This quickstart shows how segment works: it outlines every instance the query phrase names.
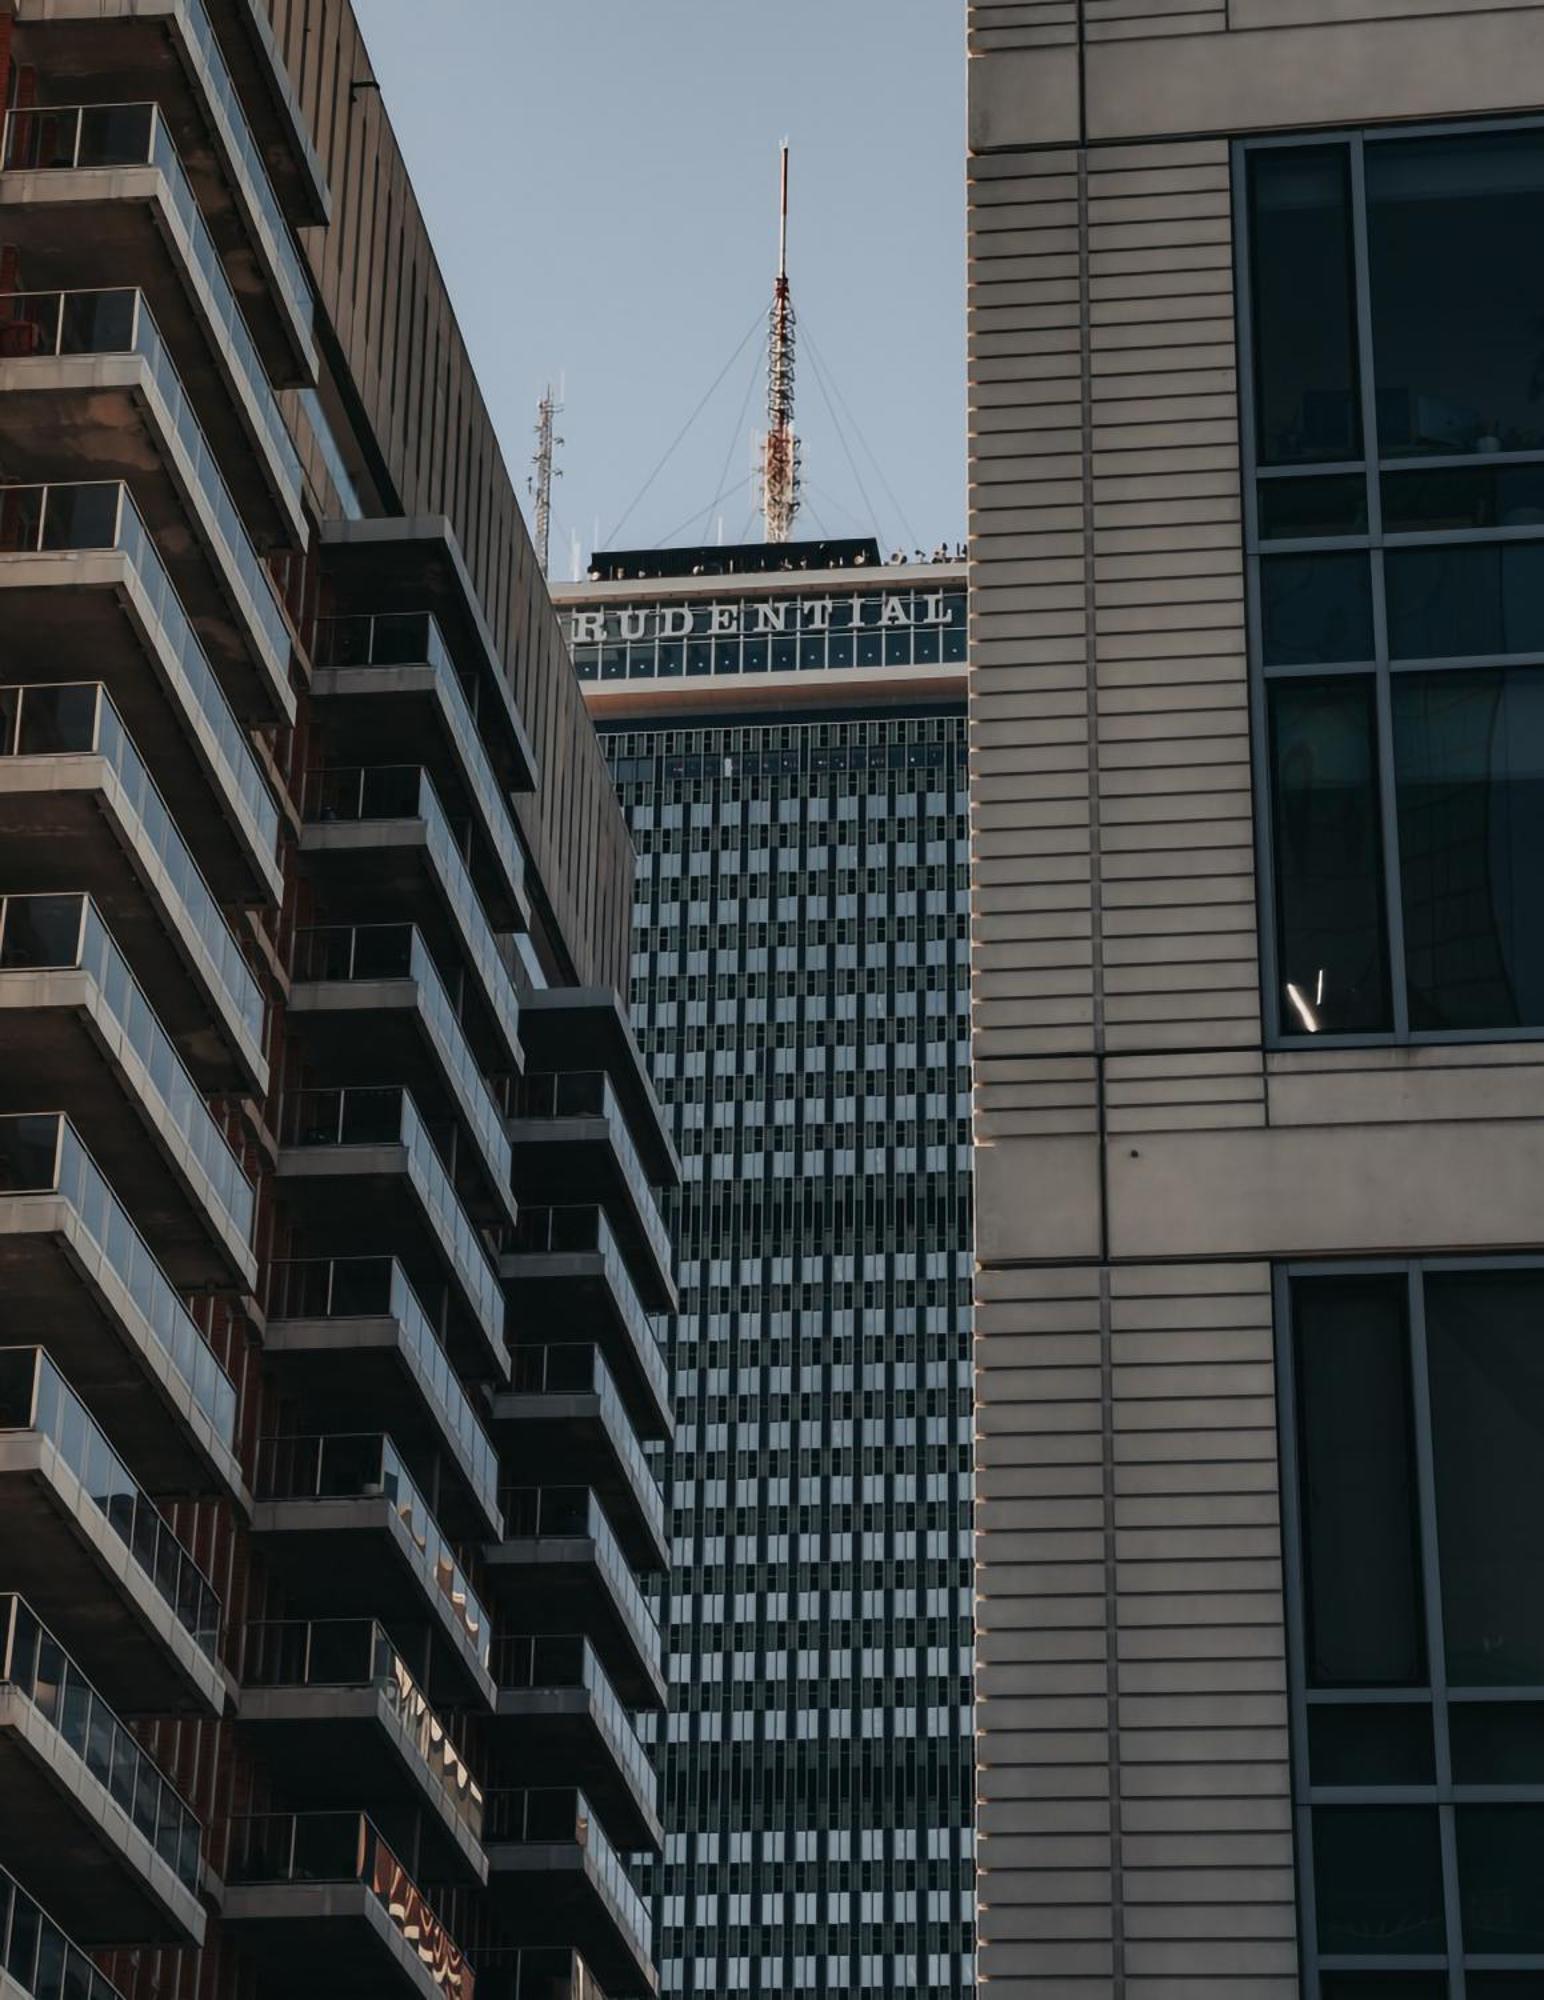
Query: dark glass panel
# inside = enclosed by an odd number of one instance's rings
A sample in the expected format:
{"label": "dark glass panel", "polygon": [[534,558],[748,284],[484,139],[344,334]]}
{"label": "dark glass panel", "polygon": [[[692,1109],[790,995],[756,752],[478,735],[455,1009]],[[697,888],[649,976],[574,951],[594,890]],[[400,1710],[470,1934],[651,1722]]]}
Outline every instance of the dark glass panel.
{"label": "dark glass panel", "polygon": [[1544,464],[1506,465],[1502,464],[1385,474],[1381,483],[1384,527],[1390,533],[1532,526],[1544,524]]}
{"label": "dark glass panel", "polygon": [[1335,664],[1371,660],[1374,648],[1369,558],[1360,552],[1267,557],[1261,564],[1263,662],[1268,666]]}
{"label": "dark glass panel", "polygon": [[1449,1989],[1446,1974],[1438,1972],[1321,1972],[1319,1986],[1320,2000],[1448,2000]]}
{"label": "dark glass panel", "polygon": [[79,958],[82,934],[83,898],[78,895],[39,895],[8,898],[5,906],[3,931],[0,935],[0,969],[35,968],[58,968],[74,966]]}
{"label": "dark glass panel", "polygon": [[1480,1972],[1470,1970],[1466,1975],[1466,1993],[1469,2000],[1544,2000],[1544,1971]]}
{"label": "dark glass panel", "polygon": [[1410,1019],[1416,1029],[1479,1029],[1544,1024],[1544,926],[1538,922],[1538,887],[1544,867],[1544,669],[1396,675],[1392,692],[1401,877]]}
{"label": "dark glass panel", "polygon": [[1519,250],[1544,235],[1544,131],[1530,130],[1369,144],[1365,150],[1371,294],[1380,448],[1384,454],[1532,449],[1544,444],[1544,262]]}
{"label": "dark glass panel", "polygon": [[1544,1273],[1435,1273],[1426,1280],[1426,1314],[1441,1581],[1449,1683],[1455,1685],[1544,1685],[1544,1494]]}
{"label": "dark glass panel", "polygon": [[1308,1675],[1312,1685],[1419,1685],[1426,1677],[1411,1413],[1405,1279],[1392,1275],[1298,1279],[1291,1287],[1305,1580],[1304,1622]]}
{"label": "dark glass panel", "polygon": [[1270,540],[1323,538],[1364,534],[1367,530],[1367,488],[1361,473],[1310,478],[1263,479],[1257,484],[1260,538]]}
{"label": "dark glass panel", "polygon": [[1468,1956],[1544,1954],[1544,1805],[1459,1807],[1456,1813],[1459,1887],[1465,1950]]}
{"label": "dark glass panel", "polygon": [[1544,651],[1544,541],[1388,550],[1385,565],[1390,656],[1394,659],[1435,659]]}
{"label": "dark glass panel", "polygon": [[1346,1808],[1317,1808],[1312,1815],[1315,1889],[1320,1950],[1326,1954],[1389,1957],[1441,1954],[1445,1948],[1444,1909],[1438,1818],[1435,1808],[1378,1807]]}
{"label": "dark glass panel", "polygon": [[1282,987],[1282,1026],[1285,1032],[1378,1032],[1391,1026],[1384,904],[1383,859],[1376,776],[1374,691],[1370,679],[1347,677],[1329,681],[1280,681],[1269,689],[1279,976]]}
{"label": "dark glass panel", "polygon": [[1316,1786],[1420,1785],[1436,1781],[1430,1709],[1424,1704],[1393,1703],[1376,1705],[1360,1704],[1329,1705],[1315,1704],[1308,1709],[1311,1782]]}
{"label": "dark glass panel", "polygon": [[1357,373],[1348,151],[1336,146],[1263,150],[1251,156],[1248,170],[1255,361],[1257,450],[1263,464],[1360,458],[1363,454]]}
{"label": "dark glass panel", "polygon": [[1491,1701],[1450,1703],[1449,1724],[1454,1782],[1463,1785],[1544,1784],[1544,1703]]}

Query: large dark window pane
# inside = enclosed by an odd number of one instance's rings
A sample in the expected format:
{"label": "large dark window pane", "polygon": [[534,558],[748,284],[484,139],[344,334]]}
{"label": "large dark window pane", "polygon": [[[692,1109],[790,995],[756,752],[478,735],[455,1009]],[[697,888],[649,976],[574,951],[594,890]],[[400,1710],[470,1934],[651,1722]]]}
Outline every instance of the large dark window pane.
{"label": "large dark window pane", "polygon": [[1544,669],[1396,675],[1393,692],[1397,808],[1410,1020],[1413,1028],[1461,1030],[1544,1024],[1544,923],[1540,923],[1540,895],[1544,877]]}
{"label": "large dark window pane", "polygon": [[[1384,474],[1381,490],[1384,528],[1388,533],[1538,526],[1544,523],[1544,465],[1495,463]],[[1321,484],[1317,481],[1279,481],[1271,485]]]}
{"label": "large dark window pane", "polygon": [[1320,1949],[1323,1953],[1388,1957],[1440,1954],[1445,1948],[1444,1906],[1437,1812],[1433,1809],[1393,1807],[1345,1808],[1317,1808],[1313,1814],[1314,1876]]}
{"label": "large dark window pane", "polygon": [[[1322,1972],[1320,1978],[1320,2000],[1448,2000],[1449,1988],[1446,1974],[1437,1972]],[[1475,1989],[1471,1983],[1471,1997]]]}
{"label": "large dark window pane", "polygon": [[1362,458],[1360,402],[1358,392],[1347,148],[1334,146],[1256,152],[1248,162],[1258,453],[1263,464]]}
{"label": "large dark window pane", "polygon": [[1263,479],[1258,482],[1259,535],[1265,540],[1310,539],[1364,534],[1368,531],[1366,478],[1359,473],[1318,477]]}
{"label": "large dark window pane", "polygon": [[1452,1701],[1448,1712],[1454,1782],[1459,1784],[1490,1785],[1544,1785],[1544,1704],[1524,1701]]}
{"label": "large dark window pane", "polygon": [[1263,662],[1268,666],[1358,663],[1372,659],[1374,647],[1369,561],[1365,554],[1358,552],[1266,557],[1261,566]]}
{"label": "large dark window pane", "polygon": [[1376,777],[1374,693],[1370,679],[1347,677],[1329,681],[1280,681],[1269,690],[1281,1023],[1285,1032],[1379,1032],[1391,1027],[1384,903],[1383,858]]}
{"label": "large dark window pane", "polygon": [[1425,1664],[1413,1457],[1405,1280],[1399,1275],[1298,1279],[1292,1287],[1298,1442],[1305,1579],[1305,1636],[1309,1681],[1315,1685],[1415,1685],[1425,1681]]}
{"label": "large dark window pane", "polygon": [[1544,131],[1522,131],[1370,144],[1365,149],[1372,310],[1380,449],[1384,454],[1531,449],[1544,445],[1544,261],[1529,251],[1544,235]]}
{"label": "large dark window pane", "polygon": [[1426,1312],[1443,1616],[1449,1682],[1454,1685],[1544,1685],[1544,1388],[1544,1273],[1450,1274],[1426,1279]]}
{"label": "large dark window pane", "polygon": [[[1481,1972],[1469,1971],[1466,1975],[1466,1992],[1469,2000],[1544,2000],[1544,1972],[1534,1971],[1512,1972]],[[1330,2000],[1329,1990],[1321,1987],[1321,2000]]]}
{"label": "large dark window pane", "polygon": [[1544,542],[1511,542],[1390,550],[1385,561],[1390,656],[1394,659],[1442,659],[1544,651]]}
{"label": "large dark window pane", "polygon": [[1544,1806],[1459,1807],[1456,1815],[1459,1881],[1465,1954],[1494,1956],[1544,1953]]}
{"label": "large dark window pane", "polygon": [[1376,1704],[1363,1703],[1311,1704],[1308,1709],[1309,1761],[1312,1784],[1326,1787],[1408,1785],[1429,1785],[1435,1781],[1431,1710],[1426,1703],[1393,1702]]}

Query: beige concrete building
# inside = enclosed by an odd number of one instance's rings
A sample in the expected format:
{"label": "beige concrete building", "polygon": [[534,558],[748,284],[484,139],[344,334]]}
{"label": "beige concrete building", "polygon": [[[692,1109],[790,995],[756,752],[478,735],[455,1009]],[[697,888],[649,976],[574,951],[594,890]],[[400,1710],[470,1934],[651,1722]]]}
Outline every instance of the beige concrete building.
{"label": "beige concrete building", "polygon": [[978,1773],[981,1977],[1013,1995],[1425,2000],[1544,1992],[1539,1573],[1544,1109],[1537,933],[1540,620],[1544,182],[1544,5],[1492,0],[972,0],[970,22],[973,988],[978,1210]]}

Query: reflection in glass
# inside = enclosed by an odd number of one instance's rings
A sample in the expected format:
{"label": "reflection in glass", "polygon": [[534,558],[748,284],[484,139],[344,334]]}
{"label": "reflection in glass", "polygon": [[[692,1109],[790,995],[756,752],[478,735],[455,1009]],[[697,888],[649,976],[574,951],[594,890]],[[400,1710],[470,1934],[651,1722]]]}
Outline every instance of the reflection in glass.
{"label": "reflection in glass", "polygon": [[1383,906],[1383,863],[1375,766],[1374,698],[1371,681],[1357,676],[1325,681],[1281,681],[1269,690],[1281,1023],[1284,1034],[1375,1032],[1390,1026],[1388,959]]}
{"label": "reflection in glass", "polygon": [[1269,540],[1310,539],[1363,534],[1367,531],[1367,489],[1364,475],[1358,474],[1261,480],[1258,490],[1259,527],[1261,538]]}
{"label": "reflection in glass", "polygon": [[1544,1952],[1544,1901],[1539,1885],[1544,1876],[1544,1804],[1492,1806],[1460,1806],[1456,1813],[1460,1902],[1466,1952],[1475,1955],[1518,1955]]}
{"label": "reflection in glass", "polygon": [[1431,1710],[1426,1704],[1315,1704],[1308,1708],[1310,1776],[1314,1786],[1371,1786],[1428,1785],[1435,1782]]}
{"label": "reflection in glass", "polygon": [[1544,1785],[1544,1702],[1490,1701],[1454,1701],[1449,1708],[1449,1726],[1454,1782],[1460,1784],[1488,1785],[1507,1784]]}
{"label": "reflection in glass", "polygon": [[1260,564],[1263,656],[1266,666],[1335,664],[1368,661],[1373,657],[1374,647],[1369,561],[1361,552],[1271,557]]}
{"label": "reflection in glass", "polygon": [[1262,150],[1249,159],[1249,188],[1258,452],[1262,464],[1359,459],[1363,455],[1355,349],[1348,154],[1344,146]]}
{"label": "reflection in glass", "polygon": [[1445,1950],[1444,1904],[1437,1810],[1433,1808],[1378,1807],[1317,1809],[1313,1817],[1314,1875],[1320,1950],[1326,1953],[1380,1957],[1439,1954]]}
{"label": "reflection in glass", "polygon": [[1435,659],[1544,651],[1544,543],[1509,542],[1389,550],[1385,557],[1390,656],[1394,659]]}
{"label": "reflection in glass", "polygon": [[1382,507],[1385,530],[1394,533],[1544,525],[1544,464],[1501,464],[1388,473],[1382,479]]}

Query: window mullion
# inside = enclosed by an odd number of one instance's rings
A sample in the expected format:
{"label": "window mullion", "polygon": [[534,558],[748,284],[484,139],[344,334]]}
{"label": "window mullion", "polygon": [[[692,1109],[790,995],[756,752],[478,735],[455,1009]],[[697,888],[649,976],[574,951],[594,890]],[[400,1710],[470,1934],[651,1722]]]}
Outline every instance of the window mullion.
{"label": "window mullion", "polygon": [[1301,1516],[1290,1277],[1283,1266],[1273,1272],[1276,1383],[1288,1680],[1290,1745],[1293,1771],[1293,1825],[1301,1935],[1299,1947],[1304,2000],[1320,2000],[1320,1993],[1308,1743],[1306,1643],[1304,1629],[1307,1602]]}

